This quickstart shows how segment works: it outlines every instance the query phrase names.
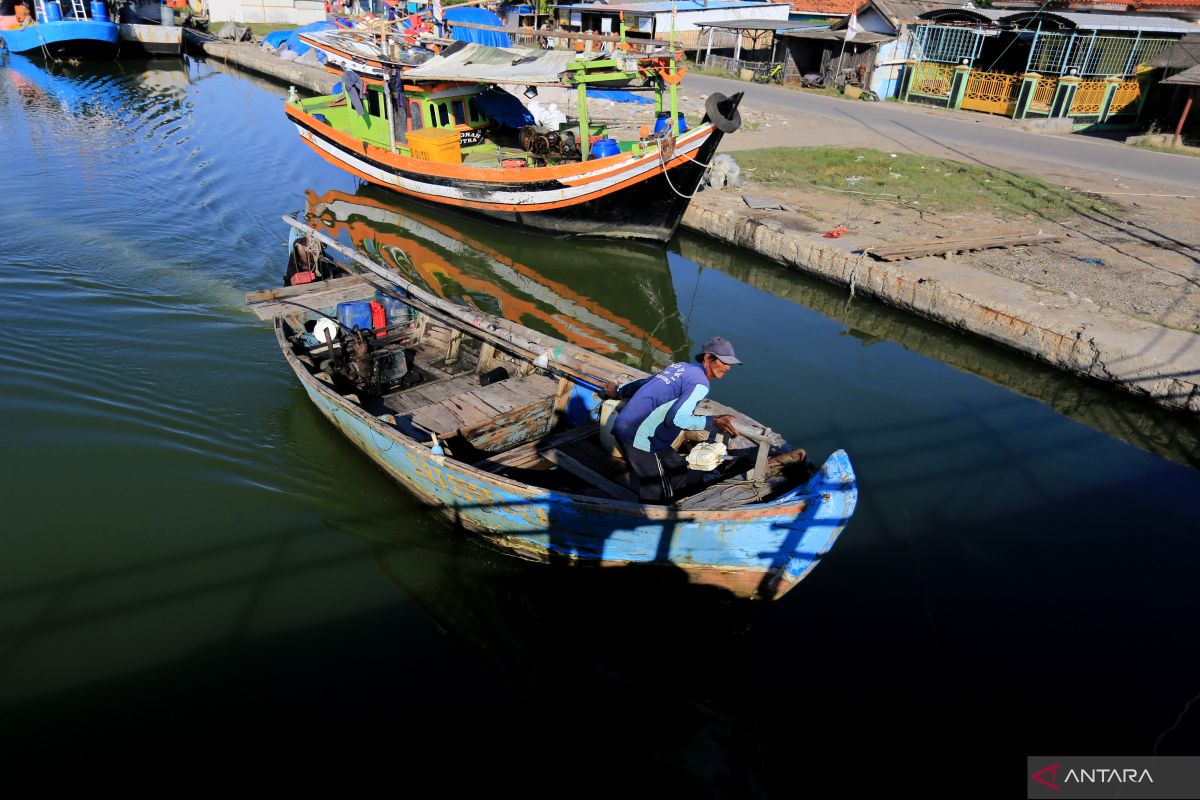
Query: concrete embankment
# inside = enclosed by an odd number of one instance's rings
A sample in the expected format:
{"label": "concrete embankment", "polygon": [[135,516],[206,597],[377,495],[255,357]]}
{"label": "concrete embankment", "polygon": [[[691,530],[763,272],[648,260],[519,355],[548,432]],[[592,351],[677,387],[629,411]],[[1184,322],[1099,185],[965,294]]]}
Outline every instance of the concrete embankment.
{"label": "concrete embankment", "polygon": [[708,191],[698,194],[682,220],[687,228],[879,300],[955,328],[998,342],[1072,373],[1103,381],[1172,409],[1200,414],[1200,336],[1156,325],[1076,299],[1004,278],[942,257],[929,257],[897,262],[879,262],[860,252],[871,243],[857,238],[826,239],[808,229],[790,213],[749,209],[736,192]]}
{"label": "concrete embankment", "polygon": [[184,29],[185,44],[188,48],[203,53],[207,56],[274,78],[286,84],[307,89],[317,94],[330,94],[337,79],[334,75],[321,67],[282,60],[256,43],[223,41],[190,29]]}

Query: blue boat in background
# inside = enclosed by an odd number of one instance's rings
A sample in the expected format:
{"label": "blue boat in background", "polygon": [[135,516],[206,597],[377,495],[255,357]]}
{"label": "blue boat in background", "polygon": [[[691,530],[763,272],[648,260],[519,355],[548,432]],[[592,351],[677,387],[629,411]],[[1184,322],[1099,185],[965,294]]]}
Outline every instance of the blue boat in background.
{"label": "blue boat in background", "polygon": [[91,59],[113,58],[117,54],[120,26],[111,20],[107,7],[102,0],[91,0],[90,7],[85,7],[83,0],[71,0],[66,8],[56,0],[35,0],[34,23],[21,28],[13,17],[5,17],[9,22],[0,26],[0,39],[9,51],[30,57],[50,60],[68,58]]}
{"label": "blue boat in background", "polygon": [[[667,505],[643,504],[632,489],[628,467],[606,439],[601,387],[646,376],[642,371],[514,323],[438,297],[311,228],[284,218],[305,234],[294,240],[285,288],[248,294],[247,303],[262,319],[272,319],[282,353],[316,408],[380,468],[459,529],[475,533],[509,554],[565,567],[603,567],[640,580],[701,584],[743,599],[777,599],[818,565],[851,517],[857,501],[857,482],[847,454],[836,450],[818,470],[803,453],[750,417],[706,399],[699,407],[704,413],[732,414],[739,435],[728,442],[729,459],[692,467],[707,473],[703,486]],[[378,279],[340,269],[326,254],[333,250],[354,260]],[[712,447],[686,441],[675,443],[681,452]]]}

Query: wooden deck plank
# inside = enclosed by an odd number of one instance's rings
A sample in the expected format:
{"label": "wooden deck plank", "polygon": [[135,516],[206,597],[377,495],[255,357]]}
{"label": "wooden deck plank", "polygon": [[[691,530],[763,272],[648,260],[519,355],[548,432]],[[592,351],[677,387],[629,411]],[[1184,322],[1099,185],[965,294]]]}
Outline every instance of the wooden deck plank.
{"label": "wooden deck plank", "polygon": [[475,464],[477,468],[493,472],[501,472],[507,468],[519,468],[545,460],[538,453],[539,448],[552,448],[598,434],[599,426],[593,422],[587,425],[554,433],[535,441],[520,445],[502,453],[494,455]]}
{"label": "wooden deck plank", "polygon": [[471,427],[489,421],[493,415],[484,414],[472,405],[466,404],[460,401],[455,396],[440,403],[441,407],[461,421],[458,427]]}
{"label": "wooden deck plank", "polygon": [[451,399],[455,404],[469,406],[473,407],[486,416],[488,420],[493,419],[503,413],[503,411],[490,404],[474,391],[467,391],[456,395]]}
{"label": "wooden deck plank", "polygon": [[425,429],[435,432],[441,436],[450,436],[455,434],[462,425],[461,421],[441,405],[432,405],[413,410],[409,415],[413,422]]}
{"label": "wooden deck plank", "polygon": [[299,310],[297,306],[279,301],[292,300],[316,308],[329,307],[341,302],[364,299],[373,295],[374,287],[366,283],[362,276],[348,276],[296,286],[283,287],[276,289],[250,292],[245,295],[246,304],[260,319],[268,320],[280,315],[294,313]]}
{"label": "wooden deck plank", "polygon": [[471,397],[480,402],[484,403],[502,413],[521,407],[515,394],[507,391],[501,391],[500,384],[478,388],[469,393]]}

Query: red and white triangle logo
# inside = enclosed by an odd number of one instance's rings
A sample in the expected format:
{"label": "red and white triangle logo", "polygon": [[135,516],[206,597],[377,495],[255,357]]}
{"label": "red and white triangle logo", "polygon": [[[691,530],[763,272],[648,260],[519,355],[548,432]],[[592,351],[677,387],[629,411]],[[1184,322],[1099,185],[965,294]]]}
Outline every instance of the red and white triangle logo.
{"label": "red and white triangle logo", "polygon": [[[1059,766],[1059,761],[1048,766],[1031,774],[1031,779],[1056,791],[1061,790],[1061,787],[1057,786],[1055,782],[1057,778],[1057,770]],[[1044,777],[1049,773],[1049,778]]]}

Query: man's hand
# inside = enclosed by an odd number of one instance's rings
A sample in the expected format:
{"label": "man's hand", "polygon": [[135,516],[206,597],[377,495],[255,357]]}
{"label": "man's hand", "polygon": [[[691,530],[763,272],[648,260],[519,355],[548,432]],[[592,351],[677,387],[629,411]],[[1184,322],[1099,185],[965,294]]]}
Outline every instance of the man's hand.
{"label": "man's hand", "polygon": [[619,399],[618,391],[619,387],[617,383],[613,382],[606,382],[603,387],[605,396],[609,399]]}
{"label": "man's hand", "polygon": [[727,414],[714,416],[711,418],[714,426],[719,431],[732,437],[735,437],[739,435],[736,429],[733,425],[733,415]]}

